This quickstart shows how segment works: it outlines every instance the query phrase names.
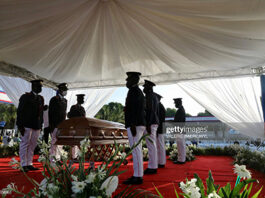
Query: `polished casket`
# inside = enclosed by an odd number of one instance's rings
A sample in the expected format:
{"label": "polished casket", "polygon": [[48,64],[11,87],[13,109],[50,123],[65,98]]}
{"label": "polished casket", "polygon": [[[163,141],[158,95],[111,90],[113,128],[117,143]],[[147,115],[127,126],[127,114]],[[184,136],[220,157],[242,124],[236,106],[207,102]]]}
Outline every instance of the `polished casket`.
{"label": "polished casket", "polygon": [[64,121],[58,125],[57,141],[56,144],[59,145],[80,145],[80,141],[82,141],[85,137],[89,137],[92,145],[110,144],[114,144],[115,141],[118,144],[128,143],[127,130],[125,129],[123,124],[93,118],[78,117],[72,118]]}
{"label": "polished casket", "polygon": [[[90,139],[90,147],[87,154],[88,159],[95,161],[107,160],[112,154],[115,148],[115,144],[119,146],[122,145],[124,150],[125,146],[128,142],[127,130],[125,129],[123,124],[93,118],[77,117],[75,118],[71,118],[60,123],[58,127],[56,144],[59,145],[80,146],[80,141],[87,137]],[[126,161],[123,163],[126,164]]]}

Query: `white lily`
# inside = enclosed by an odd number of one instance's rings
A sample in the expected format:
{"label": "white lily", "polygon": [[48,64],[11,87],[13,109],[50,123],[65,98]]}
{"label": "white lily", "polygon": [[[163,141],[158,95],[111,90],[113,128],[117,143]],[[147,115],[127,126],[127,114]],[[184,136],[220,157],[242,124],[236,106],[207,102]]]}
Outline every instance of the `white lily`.
{"label": "white lily", "polygon": [[92,172],[88,175],[87,175],[86,179],[87,178],[85,181],[85,183],[92,183],[94,181],[96,174]]}
{"label": "white lily", "polygon": [[116,176],[111,176],[107,178],[103,183],[100,188],[101,190],[105,189],[106,190],[106,194],[107,196],[111,196],[112,194],[116,189],[118,185],[118,177]]}
{"label": "white lily", "polygon": [[208,198],[222,198],[214,191],[208,195]]}
{"label": "white lily", "polygon": [[83,182],[79,182],[76,181],[72,182],[72,188],[71,188],[74,193],[76,194],[82,192],[83,192],[84,189],[86,185],[86,183],[82,181]]}
{"label": "white lily", "polygon": [[234,173],[236,173],[239,177],[244,179],[247,178],[247,179],[251,178],[251,174],[250,171],[247,170],[245,165],[241,165],[241,166],[237,164],[235,164],[234,167]]}

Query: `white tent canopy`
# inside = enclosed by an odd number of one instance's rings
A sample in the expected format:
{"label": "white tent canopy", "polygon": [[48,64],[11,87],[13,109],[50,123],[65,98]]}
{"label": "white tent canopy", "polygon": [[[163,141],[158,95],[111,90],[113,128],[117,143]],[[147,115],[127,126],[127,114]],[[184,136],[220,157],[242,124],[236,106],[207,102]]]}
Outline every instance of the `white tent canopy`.
{"label": "white tent canopy", "polygon": [[244,1],[238,0],[154,0],[150,1],[136,0],[38,0],[11,0],[0,2],[0,62],[0,72],[25,78],[32,72],[32,79],[37,76],[42,77],[52,82],[69,82],[71,88],[85,87],[112,86],[124,85],[126,76],[124,72],[133,70],[142,72],[144,78],[148,78],[157,83],[175,82],[180,80],[199,79],[213,77],[251,75],[251,68],[263,66],[265,62],[265,1],[255,0],[248,0]]}
{"label": "white tent canopy", "polygon": [[[69,112],[71,106],[77,103],[77,99],[76,94],[85,94],[84,103],[83,105],[86,111],[86,116],[89,117],[94,117],[96,114],[101,108],[113,93],[116,89],[116,88],[97,89],[88,88],[86,89],[69,90],[66,97],[68,101],[67,108],[67,112]],[[18,106],[19,100],[19,99],[23,93],[27,92],[31,92],[31,83],[28,82],[20,78],[11,77],[3,76],[0,75],[0,85],[5,91],[16,107]],[[52,97],[56,95],[56,93],[53,89],[45,87],[44,86],[41,93],[40,93],[44,98],[44,103],[49,105],[49,102]]]}
{"label": "white tent canopy", "polygon": [[[143,1],[139,0],[10,0],[8,1],[0,1],[0,73],[26,79],[43,78],[48,86],[54,87],[56,83],[67,82],[70,88],[79,88],[115,86],[124,86],[127,71],[138,71],[142,73],[142,79],[148,79],[158,84],[198,79],[252,75],[252,68],[262,68],[265,64],[265,1],[254,0],[158,0]],[[207,91],[211,90],[204,81],[199,89],[196,83],[191,82],[180,86],[217,117],[228,123],[232,115],[236,115],[236,120],[240,123],[242,131],[253,130],[259,130],[251,135],[258,137],[264,137],[264,127],[256,126],[243,126],[243,122],[260,122],[262,119],[257,97],[247,97],[248,105],[241,100],[240,106],[236,105],[229,106],[230,100],[216,92],[209,95]],[[221,83],[214,83],[219,90],[223,89],[233,94],[233,100],[238,100],[248,91],[243,87],[237,91],[236,85],[240,85],[239,81],[228,80]],[[214,104],[210,106],[204,102],[209,101]],[[88,105],[95,104],[93,98]],[[227,90],[230,85],[234,88]],[[249,110],[256,107],[256,111]],[[191,94],[191,90],[197,91]],[[99,98],[105,98],[102,94]]]}

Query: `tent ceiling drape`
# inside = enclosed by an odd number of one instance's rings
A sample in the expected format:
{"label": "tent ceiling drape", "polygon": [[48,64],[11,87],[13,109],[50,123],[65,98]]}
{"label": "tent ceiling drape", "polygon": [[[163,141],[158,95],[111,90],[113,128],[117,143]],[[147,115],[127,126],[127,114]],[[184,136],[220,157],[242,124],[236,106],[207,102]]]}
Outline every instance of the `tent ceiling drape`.
{"label": "tent ceiling drape", "polygon": [[[67,94],[66,98],[68,101],[67,108],[67,112],[69,112],[71,106],[77,103],[76,93],[77,94],[85,94],[84,103],[83,105],[86,111],[86,116],[89,117],[94,117],[96,114],[106,102],[109,98],[115,91],[117,89],[113,88],[98,89],[86,88],[88,89],[83,89],[69,90]],[[0,87],[2,87],[5,91],[10,99],[12,100],[13,104],[17,107],[19,103],[19,97],[26,92],[30,92],[31,90],[31,83],[28,82],[20,78],[11,77],[3,76],[0,75]],[[44,103],[49,105],[49,102],[52,97],[56,95],[56,91],[50,88],[44,87],[41,93],[40,93],[44,98]]]}
{"label": "tent ceiling drape", "polygon": [[0,62],[0,68],[3,73],[17,76],[22,74],[11,70],[4,70],[4,62],[22,68],[25,72],[23,78],[27,78],[28,72],[46,79],[51,82],[50,86],[59,82],[68,82],[71,88],[109,86],[117,86],[124,85],[125,72],[133,70],[142,72],[143,76],[152,80],[157,83],[175,82],[181,80],[244,75],[250,75],[253,67],[263,66],[265,62],[265,1],[255,0],[189,0],[154,0],[150,1],[134,0],[46,0],[10,0],[0,2]]}

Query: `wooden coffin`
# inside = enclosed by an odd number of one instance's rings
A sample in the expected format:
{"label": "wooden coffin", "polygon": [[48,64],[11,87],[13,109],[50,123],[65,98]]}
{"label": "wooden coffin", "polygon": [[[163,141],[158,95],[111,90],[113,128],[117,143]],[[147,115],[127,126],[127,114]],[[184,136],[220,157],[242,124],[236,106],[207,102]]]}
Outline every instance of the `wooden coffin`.
{"label": "wooden coffin", "polygon": [[89,137],[92,145],[114,144],[114,140],[118,144],[128,143],[127,131],[122,124],[114,122],[107,121],[93,118],[77,117],[78,118],[73,118],[66,120],[59,124],[58,129],[57,136],[57,140],[56,145],[80,145],[80,141],[84,139],[85,137]]}

